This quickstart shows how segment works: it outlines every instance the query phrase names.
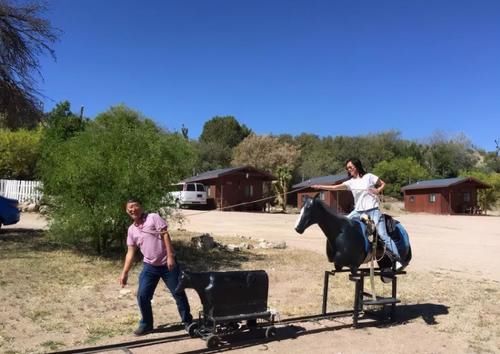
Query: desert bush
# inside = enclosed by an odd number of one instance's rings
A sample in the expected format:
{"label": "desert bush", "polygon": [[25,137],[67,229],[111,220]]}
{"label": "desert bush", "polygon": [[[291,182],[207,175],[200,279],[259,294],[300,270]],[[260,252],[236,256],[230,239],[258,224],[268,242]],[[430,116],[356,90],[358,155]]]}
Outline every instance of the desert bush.
{"label": "desert bush", "polygon": [[50,231],[52,236],[60,241],[81,246],[89,246],[100,254],[106,252],[113,244],[123,240],[129,220],[124,211],[124,203],[131,197],[142,200],[146,210],[159,210],[165,203],[165,193],[167,186],[176,182],[189,173],[193,160],[193,153],[188,141],[179,134],[171,133],[161,130],[150,120],[143,117],[138,113],[124,106],[117,106],[99,115],[95,120],[89,122],[84,130],[57,145],[48,144],[49,151],[44,151],[44,162],[41,166],[41,174],[45,193],[51,202],[50,213],[51,220]]}
{"label": "desert bush", "polygon": [[15,131],[0,129],[0,178],[11,179],[30,180],[35,179],[36,166],[40,153],[39,144],[40,146],[41,129],[31,130],[27,130],[23,129]]}

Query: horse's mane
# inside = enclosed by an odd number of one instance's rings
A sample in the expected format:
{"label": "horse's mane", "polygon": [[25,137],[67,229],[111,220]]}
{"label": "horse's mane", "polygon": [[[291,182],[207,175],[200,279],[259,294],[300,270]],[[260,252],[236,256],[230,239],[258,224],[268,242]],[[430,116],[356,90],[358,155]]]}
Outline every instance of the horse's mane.
{"label": "horse's mane", "polygon": [[316,200],[326,213],[335,218],[339,218],[347,220],[349,219],[343,215],[338,214],[333,208],[329,206],[324,202],[320,200],[321,199],[315,197]]}

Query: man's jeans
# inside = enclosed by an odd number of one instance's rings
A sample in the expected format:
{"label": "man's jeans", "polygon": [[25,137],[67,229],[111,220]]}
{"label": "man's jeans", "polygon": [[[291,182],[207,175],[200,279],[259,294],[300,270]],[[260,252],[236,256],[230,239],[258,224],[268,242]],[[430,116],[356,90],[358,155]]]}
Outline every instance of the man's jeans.
{"label": "man's jeans", "polygon": [[179,294],[174,293],[178,284],[180,272],[178,263],[172,271],[169,271],[166,265],[162,266],[155,266],[145,263],[143,265],[143,269],[139,277],[139,285],[137,297],[139,307],[141,312],[142,318],[140,322],[140,326],[153,329],[153,316],[151,302],[155,290],[160,279],[162,279],[174,297],[181,319],[183,323],[188,323],[192,322],[192,317],[190,312],[190,308],[187,297],[184,291]]}
{"label": "man's jeans", "polygon": [[394,258],[393,261],[401,261],[399,253],[395,243],[389,236],[385,224],[385,220],[380,211],[380,209],[376,208],[365,211],[352,211],[347,217],[351,219],[355,218],[359,219],[362,214],[367,214],[374,222],[376,226],[378,236],[382,239],[388,251],[391,258]]}

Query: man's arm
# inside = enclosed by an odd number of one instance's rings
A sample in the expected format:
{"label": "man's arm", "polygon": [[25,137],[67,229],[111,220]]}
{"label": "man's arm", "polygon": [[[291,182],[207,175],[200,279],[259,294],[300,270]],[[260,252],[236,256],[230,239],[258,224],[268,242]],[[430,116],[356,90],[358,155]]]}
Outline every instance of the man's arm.
{"label": "man's arm", "polygon": [[160,231],[163,238],[167,253],[167,266],[169,270],[172,270],[175,266],[175,254],[171,240],[167,227],[166,227]]}
{"label": "man's arm", "polygon": [[128,277],[128,273],[130,270],[132,266],[135,254],[137,247],[135,246],[128,246],[127,255],[126,253],[124,267],[119,279],[120,283],[120,284],[123,288],[127,283]]}

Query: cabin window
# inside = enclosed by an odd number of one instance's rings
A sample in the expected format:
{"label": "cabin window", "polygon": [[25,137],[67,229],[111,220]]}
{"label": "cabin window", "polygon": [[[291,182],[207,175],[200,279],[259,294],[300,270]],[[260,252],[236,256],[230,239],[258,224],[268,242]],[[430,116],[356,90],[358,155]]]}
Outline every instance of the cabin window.
{"label": "cabin window", "polygon": [[324,201],[325,199],[325,192],[323,191],[322,190],[319,194],[320,200]]}
{"label": "cabin window", "polygon": [[435,203],[436,201],[436,195],[435,193],[431,193],[430,195],[429,193],[429,202],[431,203]]}
{"label": "cabin window", "polygon": [[415,203],[415,196],[410,196],[409,198],[409,202],[413,203],[414,201]]}
{"label": "cabin window", "polygon": [[465,202],[469,202],[471,201],[471,197],[470,192],[464,192],[463,197],[463,201]]}
{"label": "cabin window", "polygon": [[252,197],[253,195],[253,185],[245,185],[244,190],[245,196],[248,197]]}

